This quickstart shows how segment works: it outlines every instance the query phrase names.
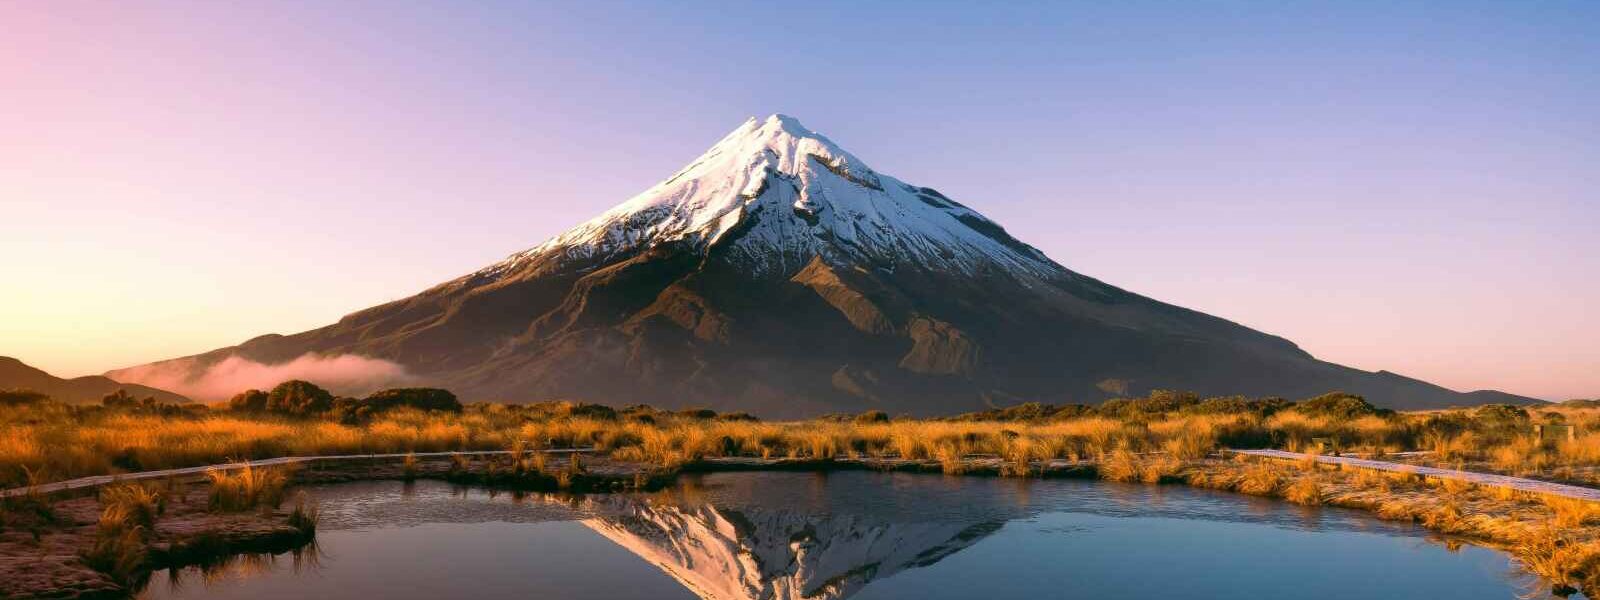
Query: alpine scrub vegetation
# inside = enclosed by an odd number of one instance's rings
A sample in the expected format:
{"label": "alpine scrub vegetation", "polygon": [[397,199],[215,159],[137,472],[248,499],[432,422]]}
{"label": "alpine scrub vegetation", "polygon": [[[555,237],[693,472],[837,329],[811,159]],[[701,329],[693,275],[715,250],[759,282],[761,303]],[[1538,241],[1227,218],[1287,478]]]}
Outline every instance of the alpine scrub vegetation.
{"label": "alpine scrub vegetation", "polygon": [[72,406],[49,401],[17,406],[0,406],[0,488],[27,484],[30,469],[41,483],[87,476],[206,465],[295,455],[383,453],[498,449],[514,438],[525,419],[502,417],[492,409],[465,414],[441,410],[423,410],[400,404],[358,413],[368,422],[344,423],[342,416],[331,411],[305,417],[243,408],[189,409],[177,414],[153,414],[96,406]]}
{"label": "alpine scrub vegetation", "polygon": [[306,493],[302,491],[297,494],[295,505],[288,515],[287,523],[301,532],[302,535],[309,537],[314,535],[320,519],[320,510],[308,500]]}
{"label": "alpine scrub vegetation", "polygon": [[[46,400],[0,407],[0,487],[27,484],[30,471],[38,481],[289,456],[489,450],[570,448],[593,449],[626,460],[676,468],[710,457],[784,458],[818,460],[877,458],[939,461],[948,473],[962,472],[962,458],[987,455],[1008,462],[1007,475],[1026,475],[1044,461],[1103,461],[1122,449],[1138,458],[1159,456],[1194,462],[1221,448],[1281,448],[1297,451],[1331,443],[1324,451],[1355,452],[1380,457],[1418,450],[1433,451],[1429,456],[1404,458],[1419,464],[1514,474],[1583,483],[1600,481],[1600,408],[1553,406],[1532,411],[1500,405],[1467,410],[1394,413],[1373,407],[1354,395],[1330,394],[1298,403],[1278,399],[1200,398],[1192,394],[1158,391],[1146,397],[1110,401],[1099,406],[1027,404],[941,419],[892,418],[880,411],[795,422],[762,422],[745,415],[722,415],[706,410],[668,411],[636,406],[620,410],[598,405],[555,402],[530,405],[458,404],[447,391],[416,388],[380,392],[363,401],[335,398],[307,382],[286,382],[270,392],[244,392],[228,408],[151,414],[113,408],[66,406]],[[1556,422],[1572,428],[1572,439],[1552,440],[1533,437],[1532,425]],[[1152,465],[1131,479],[1160,478],[1169,466]]]}
{"label": "alpine scrub vegetation", "polygon": [[165,511],[165,500],[161,495],[142,485],[134,484],[113,484],[101,489],[99,495],[102,511],[97,523],[94,543],[83,555],[84,562],[92,568],[105,573],[122,586],[132,586],[137,583],[145,567],[149,540],[153,533],[158,516]]}
{"label": "alpine scrub vegetation", "polygon": [[275,508],[281,504],[289,480],[283,469],[270,468],[266,469],[253,467],[247,463],[243,467],[231,470],[209,469],[206,474],[210,487],[209,501],[211,509],[222,512],[235,512],[251,510],[258,507]]}
{"label": "alpine scrub vegetation", "polygon": [[[253,466],[249,460],[291,455],[397,454],[395,474],[402,479],[441,476],[448,480],[519,489],[594,491],[649,489],[676,471],[721,463],[827,469],[842,465],[938,471],[950,475],[986,474],[1021,478],[1068,473],[1133,484],[1181,483],[1314,505],[1351,507],[1505,548],[1529,571],[1571,589],[1593,589],[1600,574],[1600,508],[1592,503],[1400,473],[1319,464],[1315,453],[1353,454],[1473,470],[1528,473],[1582,483],[1600,469],[1600,454],[1587,445],[1600,442],[1600,408],[1555,406],[1532,410],[1510,407],[1407,413],[1384,412],[1351,395],[1332,394],[1297,403],[1273,399],[1211,398],[1168,392],[1094,406],[1028,404],[940,419],[895,418],[881,412],[828,416],[800,422],[764,422],[743,414],[554,402],[520,406],[487,404],[452,407],[444,394],[403,390],[341,413],[337,397],[321,412],[273,412],[271,406],[322,406],[316,391],[296,383],[276,402],[253,393],[229,408],[151,414],[102,406],[86,409],[44,401],[0,408],[0,420],[11,434],[0,440],[0,473],[13,483],[40,482],[92,474],[242,461],[244,466],[209,471],[208,507],[215,512],[269,511],[284,502],[292,475],[284,469]],[[105,514],[87,559],[106,573],[135,576],[165,499],[151,488],[123,484],[102,490]],[[1263,447],[1305,451],[1302,459],[1288,461],[1226,456],[1224,450]],[[317,510],[301,496],[284,518],[308,536],[317,528]],[[0,527],[23,522],[28,496],[7,500]],[[1569,437],[1554,440],[1534,435],[1533,424],[1571,426]],[[622,475],[596,473],[619,464],[640,465]],[[448,458],[424,461],[418,453],[454,451]],[[1399,453],[1431,450],[1425,459]]]}
{"label": "alpine scrub vegetation", "polygon": [[[100,513],[92,535],[78,553],[83,566],[103,574],[124,592],[138,592],[154,571],[191,564],[209,565],[224,560],[244,548],[279,548],[294,552],[314,538],[320,513],[301,491],[293,508],[285,513],[273,510],[282,497],[287,478],[282,470],[254,468],[248,465],[232,471],[213,470],[208,472],[209,494],[201,494],[191,500],[189,487],[169,478],[164,488],[154,483],[111,483],[98,489]],[[252,522],[242,529],[230,529],[226,523]],[[157,529],[166,520],[176,521],[169,529]],[[254,515],[226,514],[256,511]],[[57,526],[56,539],[64,533]],[[177,510],[169,512],[169,503]]]}

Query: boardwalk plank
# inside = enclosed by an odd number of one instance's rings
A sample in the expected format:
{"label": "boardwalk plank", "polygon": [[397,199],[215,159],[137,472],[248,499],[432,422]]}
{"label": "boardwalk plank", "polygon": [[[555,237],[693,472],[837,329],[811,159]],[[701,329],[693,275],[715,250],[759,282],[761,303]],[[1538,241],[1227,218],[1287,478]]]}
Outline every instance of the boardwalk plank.
{"label": "boardwalk plank", "polygon": [[[1317,461],[1324,464],[1337,464],[1384,471],[1410,473],[1421,476],[1460,480],[1482,485],[1508,488],[1532,493],[1565,497],[1600,502],[1600,489],[1583,487],[1502,475],[1439,468],[1347,457],[1317,455]],[[1267,458],[1287,460],[1303,460],[1307,454],[1264,449],[1260,450],[1233,450],[1234,453]]]}

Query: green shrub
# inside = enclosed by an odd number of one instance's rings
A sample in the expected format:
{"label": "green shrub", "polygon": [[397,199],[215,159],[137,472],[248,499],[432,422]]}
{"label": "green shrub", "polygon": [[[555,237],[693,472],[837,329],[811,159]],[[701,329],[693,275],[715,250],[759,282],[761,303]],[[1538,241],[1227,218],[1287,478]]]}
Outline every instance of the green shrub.
{"label": "green shrub", "polygon": [[10,390],[0,390],[0,406],[21,406],[39,404],[47,402],[51,400],[50,396],[43,393],[27,389],[14,389]]}
{"label": "green shrub", "polygon": [[229,401],[228,405],[230,410],[242,412],[255,413],[265,412],[267,409],[269,396],[267,392],[255,389],[250,389],[233,396]]}
{"label": "green shrub", "polygon": [[330,411],[335,419],[346,424],[364,423],[389,410],[400,408],[412,408],[425,411],[439,411],[457,413],[463,412],[463,406],[454,394],[446,390],[434,388],[396,388],[377,392],[363,399],[341,397],[334,400]]}
{"label": "green shrub", "polygon": [[[544,418],[585,417],[602,420],[615,420],[619,413],[608,405],[580,403],[568,401],[546,401],[527,405],[526,410]],[[631,413],[639,407],[635,406],[625,410]]]}
{"label": "green shrub", "polygon": [[453,393],[443,389],[431,388],[396,388],[379,391],[362,400],[363,404],[376,410],[384,410],[400,407],[410,407],[422,410],[433,410],[460,413],[463,409],[462,405]]}
{"label": "green shrub", "polygon": [[1146,398],[1120,398],[1109,400],[1096,407],[1096,413],[1103,416],[1118,418],[1134,418],[1149,415],[1158,415],[1183,411],[1199,404],[1200,400],[1197,393],[1168,390],[1152,390]]}
{"label": "green shrub", "polygon": [[1516,427],[1524,425],[1529,421],[1529,414],[1527,410],[1516,406],[1505,404],[1487,404],[1479,407],[1473,411],[1473,418],[1481,425],[1488,428],[1499,428]]}
{"label": "green shrub", "polygon": [[332,394],[320,387],[304,380],[291,380],[279,384],[270,391],[267,397],[266,411],[293,416],[307,416],[327,412],[332,408],[333,400]]}
{"label": "green shrub", "polygon": [[1243,415],[1252,414],[1264,416],[1268,416],[1293,404],[1282,398],[1272,397],[1253,399],[1237,396],[1207,398],[1196,404],[1185,408],[1182,412],[1188,414],[1223,415]]}
{"label": "green shrub", "polygon": [[1365,416],[1387,416],[1395,413],[1391,410],[1377,408],[1358,395],[1341,392],[1333,392],[1302,401],[1294,406],[1294,410],[1306,415],[1342,419],[1353,419]]}
{"label": "green shrub", "polygon": [[886,412],[879,410],[871,410],[862,413],[854,417],[853,421],[858,424],[877,423],[885,423],[890,420],[889,416]]}
{"label": "green shrub", "polygon": [[149,414],[166,416],[182,414],[186,409],[179,404],[161,403],[153,397],[137,398],[130,394],[125,390],[120,388],[114,392],[103,396],[101,402],[102,407],[109,410],[142,414]]}
{"label": "green shrub", "polygon": [[709,420],[717,417],[716,411],[706,408],[690,408],[675,412],[678,416],[691,419],[704,420]]}

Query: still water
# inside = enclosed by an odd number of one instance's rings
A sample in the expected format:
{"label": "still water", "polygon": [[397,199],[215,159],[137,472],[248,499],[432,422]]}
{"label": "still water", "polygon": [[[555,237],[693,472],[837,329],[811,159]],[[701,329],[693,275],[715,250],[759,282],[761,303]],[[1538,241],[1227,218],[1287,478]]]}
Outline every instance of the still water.
{"label": "still water", "polygon": [[362,482],[307,488],[323,510],[316,547],[294,555],[239,557],[222,566],[156,574],[143,598],[380,598],[397,600],[447,598],[695,599],[1083,598],[1512,599],[1543,589],[1517,573],[1503,553],[1432,537],[1418,527],[1384,522],[1351,510],[1316,508],[1199,489],[1068,480],[1020,480],[865,472],[829,473],[733,473],[683,477],[675,488],[654,494],[574,496],[497,493],[438,482]]}

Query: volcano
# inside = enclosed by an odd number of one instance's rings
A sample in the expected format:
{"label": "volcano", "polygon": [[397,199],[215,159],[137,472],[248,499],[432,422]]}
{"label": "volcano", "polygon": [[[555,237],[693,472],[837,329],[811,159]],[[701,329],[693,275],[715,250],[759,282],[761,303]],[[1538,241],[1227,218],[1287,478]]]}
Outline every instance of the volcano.
{"label": "volcano", "polygon": [[154,370],[197,378],[230,356],[273,365],[307,356],[357,355],[400,363],[412,378],[451,389],[467,400],[529,401],[551,399],[749,411],[773,418],[875,409],[921,415],[954,413],[1025,401],[1090,402],[1151,389],[1182,389],[1208,394],[1307,396],[1342,389],[1395,409],[1534,400],[1490,391],[1465,394],[1387,372],[1367,372],[1318,360],[1288,341],[1217,317],[1156,301],[1069,270],[976,211],[934,189],[906,183],[880,172],[788,115],[746,121],[680,171],[645,192],[545,243],[406,299],[356,312],[329,326],[292,335],[267,335],[212,352],[108,373],[114,379],[136,381]]}

